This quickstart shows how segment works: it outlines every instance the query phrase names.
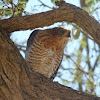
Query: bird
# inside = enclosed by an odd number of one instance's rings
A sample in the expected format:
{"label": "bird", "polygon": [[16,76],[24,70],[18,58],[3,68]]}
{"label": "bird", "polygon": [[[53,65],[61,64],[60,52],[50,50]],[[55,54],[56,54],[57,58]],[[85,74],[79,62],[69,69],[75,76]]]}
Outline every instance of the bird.
{"label": "bird", "polygon": [[32,72],[33,71],[37,72],[43,75],[48,78],[53,79],[54,79],[57,73],[59,67],[61,63],[64,51],[64,49],[70,38],[70,33],[72,32],[68,29],[64,27],[53,27],[55,28],[51,28],[43,30],[38,29],[33,31],[29,37],[27,43],[27,45],[25,54],[25,58],[26,62],[29,64],[29,68]]}

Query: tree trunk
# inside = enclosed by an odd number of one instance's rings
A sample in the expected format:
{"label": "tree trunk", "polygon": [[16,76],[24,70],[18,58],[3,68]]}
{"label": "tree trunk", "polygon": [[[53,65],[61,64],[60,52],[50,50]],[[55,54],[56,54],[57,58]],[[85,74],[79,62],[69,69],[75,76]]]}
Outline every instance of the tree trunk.
{"label": "tree trunk", "polygon": [[[1,28],[0,26],[0,100],[100,100],[100,98],[93,96],[91,96],[87,94],[82,92],[76,91],[68,87],[63,86],[57,83],[53,82],[42,75],[38,73],[34,72],[29,72],[28,67],[28,65],[23,58],[14,44],[7,35],[7,34],[2,28],[2,27],[8,31],[9,32],[13,32],[11,31],[23,29],[22,27],[26,26],[26,30],[29,26],[33,27],[30,25],[26,25],[25,23],[23,24],[24,21],[29,23],[32,24],[32,23],[28,21],[31,19],[26,19],[27,17],[30,18],[32,17],[30,16],[25,16],[25,17],[21,17],[4,20],[0,21],[2,26]],[[17,26],[16,25],[20,24],[25,25],[20,28],[21,27]],[[54,21],[53,21],[48,24],[46,25],[50,25],[50,23],[54,24]],[[15,19],[19,20],[21,22],[16,22]],[[38,26],[38,25],[35,24],[34,28]],[[54,10],[53,15],[55,11],[56,11],[57,14],[57,10],[56,10]],[[46,12],[50,14],[52,12]],[[31,16],[36,16],[37,15],[33,15]],[[9,20],[12,23],[10,24]],[[42,16],[43,12],[42,14],[39,14]],[[21,18],[25,18],[24,20]],[[55,22],[57,21],[59,20],[55,20]],[[7,22],[6,24],[3,22]],[[16,26],[16,30],[14,27]],[[66,19],[65,17],[64,21]],[[9,24],[11,25],[10,27]],[[91,30],[90,32],[92,33]],[[64,7],[63,9],[65,9]],[[22,23],[21,21],[22,19]],[[83,23],[82,25],[84,25]],[[96,25],[98,25],[97,23]],[[7,27],[8,24],[8,28]],[[60,9],[61,11],[61,8]]]}
{"label": "tree trunk", "polygon": [[67,87],[62,86],[57,83],[54,83],[40,74],[36,73],[37,72],[30,73],[27,66],[28,66],[25,61],[22,57],[19,52],[15,46],[12,42],[7,35],[7,34],[2,31],[1,33],[0,31],[0,100],[96,100],[100,100],[100,98],[99,98],[85,94],[86,93],[79,92]]}

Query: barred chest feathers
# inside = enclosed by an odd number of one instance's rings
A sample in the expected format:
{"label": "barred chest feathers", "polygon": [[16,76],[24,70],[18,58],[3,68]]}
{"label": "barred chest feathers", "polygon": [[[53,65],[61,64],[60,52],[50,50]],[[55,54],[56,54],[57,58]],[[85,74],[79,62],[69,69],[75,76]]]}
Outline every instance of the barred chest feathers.
{"label": "barred chest feathers", "polygon": [[25,58],[29,65],[30,65],[29,68],[31,70],[33,70],[44,75],[44,76],[48,78],[52,78],[52,79],[54,78],[56,74],[62,59],[63,53],[64,48],[69,39],[70,35],[70,30],[69,30],[59,27],[56,28],[43,30],[39,30],[33,31],[29,38],[27,43],[27,47],[25,55]]}
{"label": "barred chest feathers", "polygon": [[47,49],[41,48],[42,53],[41,51],[40,53],[38,49],[34,49],[34,48],[33,46],[30,50],[30,53],[27,55],[29,55],[28,59],[27,59],[31,67],[30,66],[31,70],[33,70],[42,74],[46,77],[51,78],[53,76],[54,78],[55,75],[53,74],[57,73],[57,70],[61,62],[62,58],[63,52],[57,52],[56,49],[53,48],[53,51],[52,48]]}

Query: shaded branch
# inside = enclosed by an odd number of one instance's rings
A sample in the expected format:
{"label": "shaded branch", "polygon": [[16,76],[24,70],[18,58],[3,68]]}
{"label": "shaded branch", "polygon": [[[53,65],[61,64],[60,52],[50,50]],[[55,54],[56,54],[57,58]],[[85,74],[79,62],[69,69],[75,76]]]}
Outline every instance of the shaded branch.
{"label": "shaded branch", "polygon": [[63,4],[57,4],[62,6],[60,6],[60,7],[50,11],[36,14],[32,15],[22,16],[24,17],[18,17],[2,20],[0,22],[1,26],[8,32],[10,32],[22,30],[32,29],[40,27],[47,26],[51,25],[57,22],[67,21],[69,22],[73,22],[80,26],[83,30],[87,31],[87,33],[89,33],[100,46],[100,38],[99,40],[100,34],[100,26],[99,22],[98,22],[90,15],[85,11],[80,8],[75,6],[71,4],[65,3],[61,3]]}

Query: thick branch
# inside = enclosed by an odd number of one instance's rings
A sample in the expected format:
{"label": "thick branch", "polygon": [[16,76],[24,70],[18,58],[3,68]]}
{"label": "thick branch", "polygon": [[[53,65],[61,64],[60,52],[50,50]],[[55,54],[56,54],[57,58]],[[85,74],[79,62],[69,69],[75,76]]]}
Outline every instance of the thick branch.
{"label": "thick branch", "polygon": [[87,31],[94,39],[99,45],[100,43],[100,38],[99,40],[100,34],[100,24],[91,16],[86,12],[83,10],[73,5],[67,3],[63,3],[59,8],[46,12],[41,13],[32,15],[25,16],[23,17],[19,17],[13,18],[2,20],[0,22],[1,25],[6,31],[10,32],[17,31],[21,30],[32,29],[45,26],[48,26],[54,23],[59,22],[66,21],[73,22],[80,26],[83,30]]}
{"label": "thick branch", "polygon": [[30,74],[27,68],[28,68],[28,66],[25,61],[19,53],[19,52],[15,46],[12,42],[8,37],[6,33],[2,31],[1,33],[0,31],[0,100],[100,100],[100,98],[99,98],[92,96],[89,95],[85,93],[79,92],[67,87],[62,86],[57,83],[54,83],[47,79],[41,75],[35,72],[31,73]]}

